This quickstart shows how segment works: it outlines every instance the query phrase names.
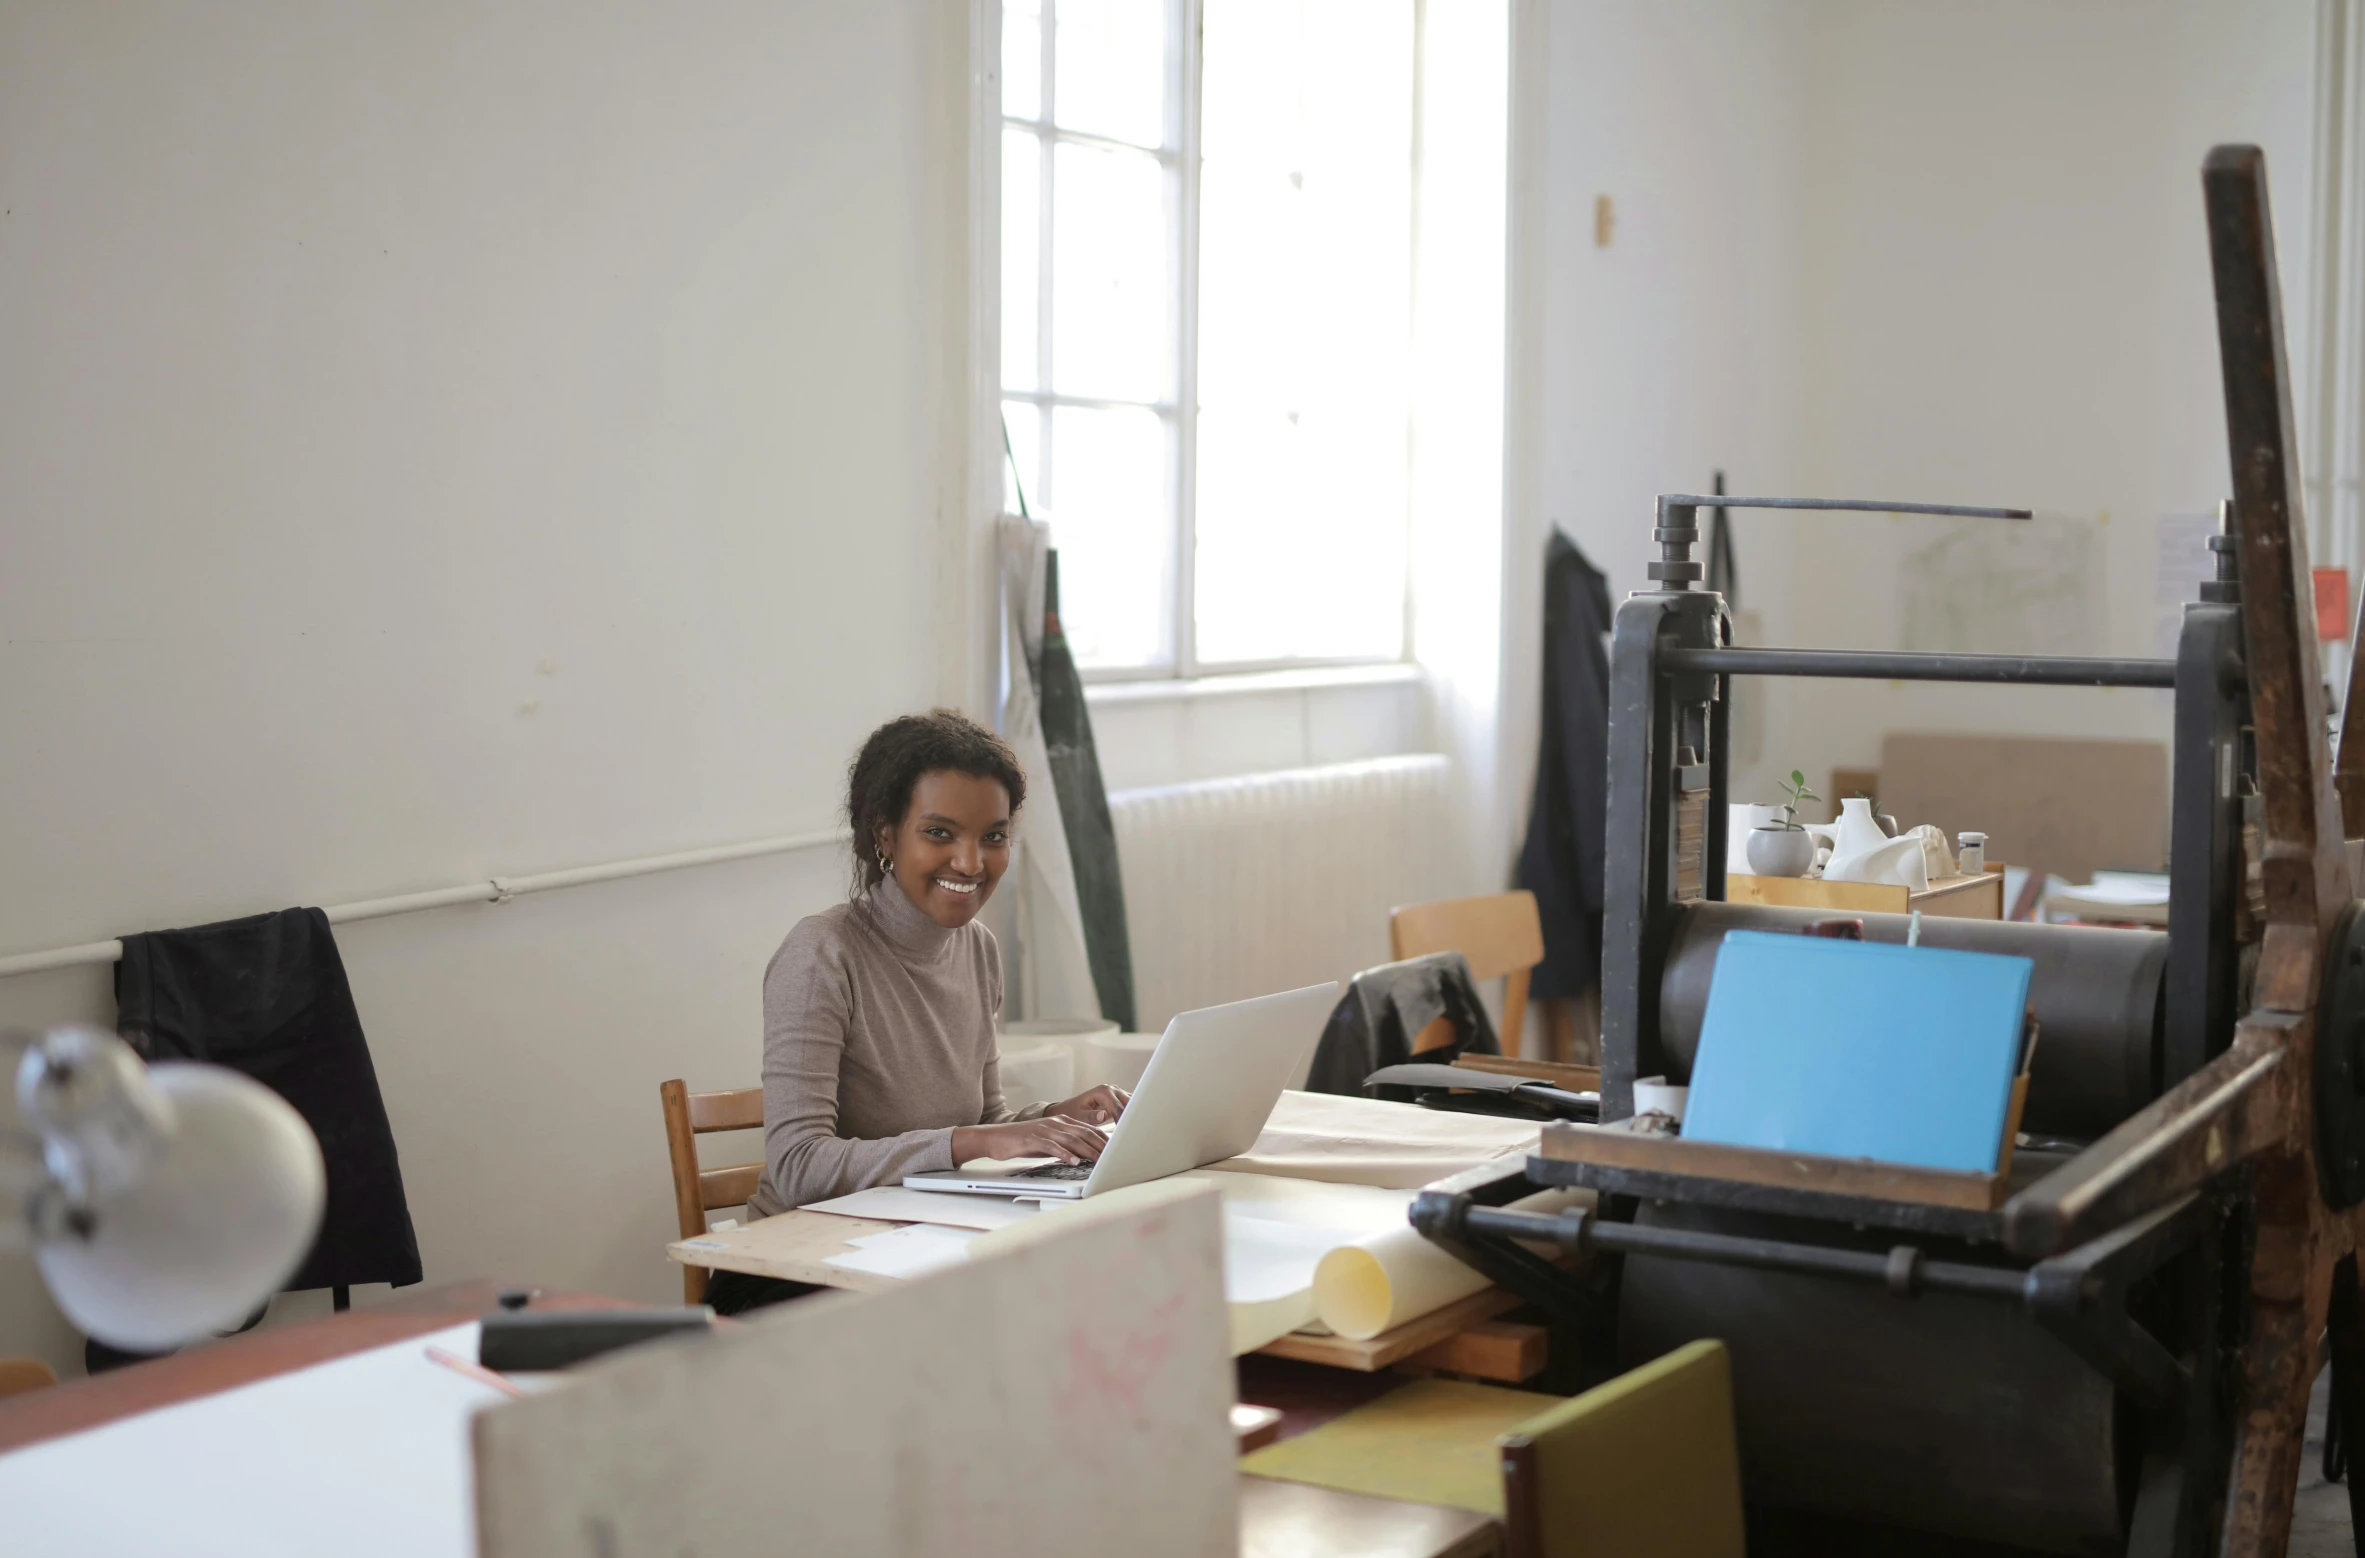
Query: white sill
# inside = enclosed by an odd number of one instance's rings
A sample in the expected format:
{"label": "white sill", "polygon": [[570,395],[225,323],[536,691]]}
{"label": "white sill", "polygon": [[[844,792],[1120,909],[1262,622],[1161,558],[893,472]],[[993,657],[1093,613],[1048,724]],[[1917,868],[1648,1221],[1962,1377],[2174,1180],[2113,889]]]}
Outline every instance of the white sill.
{"label": "white sill", "polygon": [[1410,662],[1317,667],[1195,677],[1110,681],[1085,684],[1087,705],[1108,705],[1186,699],[1215,698],[1344,687],[1411,684],[1422,679],[1422,667]]}

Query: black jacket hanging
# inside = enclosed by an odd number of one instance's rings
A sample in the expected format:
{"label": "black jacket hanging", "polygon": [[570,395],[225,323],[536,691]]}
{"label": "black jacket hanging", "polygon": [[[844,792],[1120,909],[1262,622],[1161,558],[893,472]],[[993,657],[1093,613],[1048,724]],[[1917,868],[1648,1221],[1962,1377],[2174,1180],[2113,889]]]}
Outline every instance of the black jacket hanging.
{"label": "black jacket hanging", "polygon": [[1317,1044],[1307,1083],[1308,1091],[1365,1097],[1365,1080],[1373,1071],[1412,1060],[1412,1045],[1428,1025],[1442,1016],[1452,1023],[1455,1038],[1446,1048],[1424,1053],[1421,1059],[1444,1064],[1461,1054],[1500,1054],[1498,1042],[1463,954],[1445,951],[1383,965],[1358,974],[1332,1013]]}
{"label": "black jacket hanging", "polygon": [[1612,613],[1607,581],[1557,529],[1548,542],[1545,572],[1543,707],[1538,761],[1530,820],[1517,868],[1517,884],[1536,895],[1546,954],[1534,974],[1530,994],[1538,1000],[1581,996],[1599,980],[1608,766],[1608,668],[1606,644]]}
{"label": "black jacket hanging", "polygon": [[271,1088],[297,1109],[319,1140],[326,1166],[326,1203],[321,1231],[311,1253],[287,1285],[289,1291],[382,1282],[401,1286],[421,1281],[422,1267],[389,1123],[345,972],[326,916],[316,908],[293,909],[200,927],[125,936],[115,979],[119,1030],[146,1058],[208,1061],[243,1073]]}

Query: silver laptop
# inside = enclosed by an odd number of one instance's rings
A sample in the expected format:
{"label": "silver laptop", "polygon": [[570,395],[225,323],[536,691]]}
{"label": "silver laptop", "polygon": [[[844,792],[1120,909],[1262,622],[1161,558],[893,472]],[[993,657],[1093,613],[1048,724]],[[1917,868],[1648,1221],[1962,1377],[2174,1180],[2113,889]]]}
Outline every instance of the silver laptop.
{"label": "silver laptop", "polygon": [[1049,1199],[1074,1199],[1133,1185],[1238,1155],[1254,1144],[1288,1080],[1307,1061],[1341,989],[1333,982],[1177,1015],[1171,1020],[1096,1163],[1072,1165],[1054,1163],[998,1174],[971,1174],[956,1170],[913,1174],[902,1182],[911,1188]]}

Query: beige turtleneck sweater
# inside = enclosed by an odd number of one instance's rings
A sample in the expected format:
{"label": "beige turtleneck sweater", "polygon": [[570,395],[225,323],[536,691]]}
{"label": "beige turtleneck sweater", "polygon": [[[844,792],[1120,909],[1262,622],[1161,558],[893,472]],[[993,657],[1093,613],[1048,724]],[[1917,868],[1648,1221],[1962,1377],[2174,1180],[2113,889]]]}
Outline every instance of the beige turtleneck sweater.
{"label": "beige turtleneck sweater", "polygon": [[976,922],[948,931],[919,910],[890,876],[861,897],[806,918],[793,928],[767,968],[764,990],[765,1040],[763,1068],[766,1172],[749,1206],[758,1217],[876,1185],[897,1183],[908,1173],[953,1168],[953,1128],[1038,1117],[1045,1106],[1006,1109],[999,1081],[993,1020],[1004,991],[998,948],[990,931]]}

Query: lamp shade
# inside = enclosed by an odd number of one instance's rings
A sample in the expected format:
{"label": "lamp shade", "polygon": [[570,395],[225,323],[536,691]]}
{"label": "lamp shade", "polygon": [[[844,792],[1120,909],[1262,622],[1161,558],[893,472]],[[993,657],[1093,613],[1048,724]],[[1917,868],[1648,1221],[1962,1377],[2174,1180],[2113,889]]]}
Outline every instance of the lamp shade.
{"label": "lamp shade", "polygon": [[149,1078],[168,1103],[175,1127],[162,1156],[135,1185],[97,1205],[85,1228],[48,1235],[35,1248],[35,1258],[53,1296],[71,1322],[91,1337],[126,1350],[163,1350],[239,1324],[288,1280],[308,1253],[319,1228],[325,1197],[325,1168],[318,1143],[298,1111],[269,1089],[237,1072],[193,1062],[162,1062],[149,1068]]}

